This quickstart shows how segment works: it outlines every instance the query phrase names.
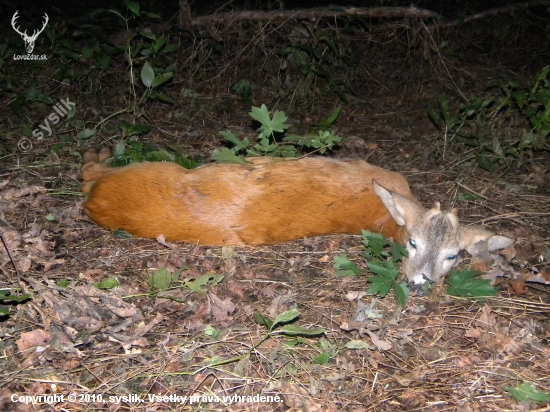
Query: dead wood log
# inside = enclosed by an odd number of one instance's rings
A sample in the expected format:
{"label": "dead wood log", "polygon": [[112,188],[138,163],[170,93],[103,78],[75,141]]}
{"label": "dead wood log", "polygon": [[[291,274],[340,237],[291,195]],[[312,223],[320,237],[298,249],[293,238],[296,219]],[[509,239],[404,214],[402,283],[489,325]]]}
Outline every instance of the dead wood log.
{"label": "dead wood log", "polygon": [[202,26],[224,22],[227,23],[233,23],[243,21],[254,21],[281,22],[289,20],[298,20],[324,18],[340,18],[352,16],[356,16],[374,18],[412,18],[429,19],[438,18],[438,14],[431,11],[414,7],[391,7],[369,8],[345,7],[330,7],[326,8],[318,8],[294,10],[261,11],[251,10],[202,16],[194,18],[192,21],[193,25]]}

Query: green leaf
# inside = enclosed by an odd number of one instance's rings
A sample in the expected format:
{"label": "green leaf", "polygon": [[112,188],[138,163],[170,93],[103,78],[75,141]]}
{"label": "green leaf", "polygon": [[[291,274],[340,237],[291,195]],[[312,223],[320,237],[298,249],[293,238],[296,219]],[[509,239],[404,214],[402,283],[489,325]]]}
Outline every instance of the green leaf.
{"label": "green leaf", "polygon": [[287,116],[283,113],[285,112],[275,111],[272,119],[270,118],[268,110],[264,103],[260,108],[256,107],[252,107],[252,110],[249,114],[251,117],[261,123],[261,127],[257,129],[260,133],[260,137],[267,137],[271,136],[274,132],[284,132],[290,125],[283,123],[287,120]]}
{"label": "green leaf", "polygon": [[396,281],[392,278],[388,276],[374,276],[367,279],[367,281],[372,283],[368,290],[368,293],[373,295],[380,294],[381,297],[385,297],[389,292],[392,287],[396,285]]}
{"label": "green leaf", "polygon": [[537,390],[531,382],[525,382],[520,385],[516,387],[506,386],[502,388],[509,393],[516,401],[521,402],[530,399],[537,402],[547,402],[550,398],[548,394],[543,391]]}
{"label": "green leaf", "polygon": [[118,286],[119,286],[119,282],[115,279],[113,278],[108,278],[96,283],[92,284],[92,286],[100,289],[106,289],[104,290],[112,289]]}
{"label": "green leaf", "polygon": [[296,309],[290,309],[276,316],[273,322],[273,326],[275,326],[282,323],[287,323],[296,319],[300,314],[298,310]]}
{"label": "green leaf", "polygon": [[269,317],[263,315],[259,312],[258,311],[254,311],[253,317],[255,322],[260,325],[266,326],[270,331],[274,323],[273,322]]}
{"label": "green leaf", "polygon": [[448,100],[443,96],[441,96],[439,100],[440,107],[440,111],[447,124],[448,122],[449,117],[449,113]]}
{"label": "green leaf", "polygon": [[447,283],[450,287],[446,290],[448,295],[466,297],[475,297],[496,296],[498,292],[498,288],[491,286],[489,280],[475,278],[484,273],[482,272],[467,270],[463,270],[461,271],[452,271],[447,278]]}
{"label": "green leaf", "polygon": [[428,112],[428,115],[429,117],[438,129],[441,130],[442,126],[441,119],[439,115],[432,109],[431,108]]}
{"label": "green leaf", "polygon": [[393,263],[388,261],[371,261],[367,262],[368,270],[372,272],[381,276],[387,277],[388,278],[394,280],[396,279],[399,272],[398,271]]}
{"label": "green leaf", "polygon": [[250,140],[245,137],[242,141],[231,131],[227,130],[225,131],[221,131],[220,133],[224,138],[227,141],[231,143],[235,146],[234,149],[236,151],[242,150],[246,150],[250,144]]}
{"label": "green leaf", "polygon": [[207,292],[206,287],[210,287],[215,286],[223,280],[224,276],[215,274],[204,274],[197,278],[191,278],[184,280],[183,284],[193,292],[203,294]]}
{"label": "green leaf", "polygon": [[374,349],[374,347],[372,347],[367,343],[361,340],[352,340],[348,342],[347,342],[345,346],[348,349],[354,349],[358,350],[369,349]]}
{"label": "green leaf", "polygon": [[322,121],[322,125],[326,127],[328,127],[332,125],[337,119],[340,113],[341,109],[340,107],[336,107],[327,117],[327,118]]}
{"label": "green leaf", "polygon": [[236,155],[233,151],[227,148],[223,148],[221,149],[216,149],[212,152],[211,159],[221,163],[231,163],[246,164],[245,157]]}
{"label": "green leaf", "polygon": [[318,328],[310,329],[303,327],[289,324],[291,325],[285,325],[277,332],[289,336],[301,336],[312,337],[326,334],[326,330],[323,328]]}
{"label": "green leaf", "polygon": [[159,86],[165,83],[170,80],[173,76],[173,73],[171,72],[166,72],[168,73],[164,73],[156,77],[152,83],[151,87],[154,88]]}
{"label": "green leaf", "polygon": [[154,91],[150,96],[150,98],[158,100],[169,104],[173,104],[175,103],[173,99],[164,93],[160,91]]}
{"label": "green leaf", "polygon": [[378,258],[387,257],[387,252],[384,250],[386,246],[390,245],[391,243],[388,239],[384,238],[381,234],[375,233],[369,232],[371,231],[362,230],[362,242],[365,247],[374,257]]}
{"label": "green leaf", "polygon": [[397,305],[404,307],[405,306],[409,296],[410,292],[409,288],[406,282],[405,282],[395,285],[395,296]]}
{"label": "green leaf", "polygon": [[160,291],[164,291],[169,289],[170,284],[172,280],[172,274],[169,270],[164,267],[162,267],[157,270],[149,274],[148,278],[148,282],[151,287]]}
{"label": "green leaf", "polygon": [[398,243],[392,243],[390,246],[390,253],[392,257],[392,261],[395,262],[401,261],[404,257],[408,257],[408,252],[405,246]]}
{"label": "green leaf", "polygon": [[141,74],[141,79],[146,88],[151,88],[152,85],[155,78],[154,70],[148,61],[146,61],[142,69]]}
{"label": "green leaf", "polygon": [[207,325],[205,328],[204,333],[214,339],[217,339],[221,333],[220,331],[216,329],[212,326],[211,325]]}
{"label": "green leaf", "polygon": [[336,276],[342,277],[345,276],[352,276],[360,274],[360,269],[343,254],[340,254],[334,257],[334,263],[333,267],[337,269]]}
{"label": "green leaf", "polygon": [[512,98],[515,102],[517,106],[521,109],[527,104],[527,99],[525,93],[519,92],[515,91],[517,92],[512,92],[511,95]]}
{"label": "green leaf", "polygon": [[163,52],[166,53],[170,53],[175,52],[179,50],[180,50],[181,46],[177,44],[171,44],[165,47]]}
{"label": "green leaf", "polygon": [[124,131],[126,136],[129,137],[134,135],[138,135],[146,133],[150,131],[151,127],[147,125],[131,124],[120,124],[119,127]]}
{"label": "green leaf", "polygon": [[13,302],[19,302],[27,300],[32,298],[33,297],[29,294],[20,295],[20,296],[11,294],[12,290],[10,289],[0,289],[0,301],[4,303],[12,301]]}
{"label": "green leaf", "polygon": [[125,3],[128,9],[136,16],[140,16],[140,7],[138,3],[133,2],[126,0]]}
{"label": "green leaf", "polygon": [[481,154],[476,154],[476,159],[479,166],[486,170],[490,172],[494,172],[494,166],[489,157],[485,155]]}
{"label": "green leaf", "polygon": [[80,132],[77,135],[78,138],[84,140],[88,139],[94,135],[95,135],[95,129],[85,129]]}
{"label": "green leaf", "polygon": [[323,365],[329,364],[327,363],[329,362],[331,357],[329,353],[324,352],[317,355],[313,358],[313,362],[316,364]]}
{"label": "green leaf", "polygon": [[67,288],[70,284],[70,282],[66,279],[59,279],[56,281],[56,285],[59,287],[63,288]]}

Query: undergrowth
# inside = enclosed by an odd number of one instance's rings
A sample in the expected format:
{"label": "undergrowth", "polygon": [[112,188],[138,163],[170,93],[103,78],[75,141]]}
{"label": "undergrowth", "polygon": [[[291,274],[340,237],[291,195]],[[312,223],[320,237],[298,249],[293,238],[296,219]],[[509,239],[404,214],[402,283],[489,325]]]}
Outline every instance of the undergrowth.
{"label": "undergrowth", "polygon": [[526,165],[530,162],[534,151],[550,151],[549,137],[550,133],[550,65],[541,71],[532,85],[524,85],[511,81],[501,84],[490,85],[493,95],[480,96],[472,100],[469,104],[452,109],[447,97],[440,97],[438,109],[427,112],[430,118],[440,131],[444,144],[443,155],[447,147],[457,148],[463,145],[472,151],[478,166],[491,172],[495,171],[506,172],[515,167]]}

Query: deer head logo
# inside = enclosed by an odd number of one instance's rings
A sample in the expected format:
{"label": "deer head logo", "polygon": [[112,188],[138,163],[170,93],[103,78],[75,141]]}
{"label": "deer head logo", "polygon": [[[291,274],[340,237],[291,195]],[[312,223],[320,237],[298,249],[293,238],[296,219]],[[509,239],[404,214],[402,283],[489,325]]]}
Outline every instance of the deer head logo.
{"label": "deer head logo", "polygon": [[18,27],[16,27],[16,20],[19,16],[18,15],[18,11],[16,11],[12,18],[11,23],[14,30],[19,34],[20,34],[25,43],[25,47],[28,54],[32,54],[35,44],[35,42],[38,36],[45,28],[49,20],[48,14],[44,13],[44,17],[45,19],[42,28],[39,30],[34,30],[32,36],[27,35],[26,30],[23,32],[20,31]]}

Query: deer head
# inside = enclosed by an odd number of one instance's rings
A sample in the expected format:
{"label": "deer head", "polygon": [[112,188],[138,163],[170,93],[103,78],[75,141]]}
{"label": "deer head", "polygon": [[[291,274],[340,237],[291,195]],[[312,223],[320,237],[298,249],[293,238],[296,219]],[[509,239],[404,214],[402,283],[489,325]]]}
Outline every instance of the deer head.
{"label": "deer head", "polygon": [[459,225],[458,219],[454,210],[450,212],[441,212],[439,202],[435,204],[434,208],[427,210],[418,203],[397,193],[388,190],[373,181],[374,191],[386,207],[397,224],[405,226],[409,234],[409,238],[406,245],[409,257],[404,261],[403,271],[407,276],[410,283],[423,284],[426,280],[437,281],[454,266],[460,250],[465,250],[472,254],[478,254],[482,251],[490,252],[504,248],[514,243],[515,239],[497,235],[480,227]]}
{"label": "deer head", "polygon": [[39,30],[34,30],[33,34],[30,36],[27,35],[26,30],[23,32],[20,31],[18,27],[16,27],[16,20],[19,16],[18,15],[18,11],[16,11],[13,16],[11,22],[13,29],[19,34],[20,34],[25,43],[25,47],[28,54],[32,53],[34,49],[35,43],[38,36],[45,28],[49,20],[48,14],[44,13],[44,17],[45,19],[42,28]]}

